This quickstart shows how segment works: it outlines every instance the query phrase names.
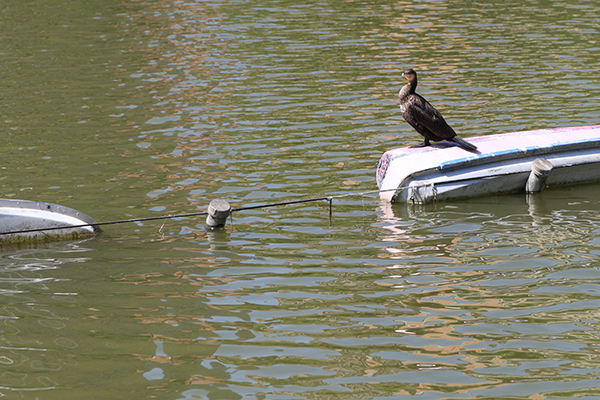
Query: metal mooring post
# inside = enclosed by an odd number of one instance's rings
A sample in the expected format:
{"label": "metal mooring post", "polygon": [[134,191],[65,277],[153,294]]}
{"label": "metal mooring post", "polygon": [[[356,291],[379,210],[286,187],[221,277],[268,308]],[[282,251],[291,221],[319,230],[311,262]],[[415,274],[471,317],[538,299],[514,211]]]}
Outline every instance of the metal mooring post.
{"label": "metal mooring post", "polygon": [[545,183],[553,168],[551,162],[544,158],[538,158],[532,163],[532,167],[530,175],[527,181],[525,189],[527,193],[535,193],[540,192],[545,188]]}
{"label": "metal mooring post", "polygon": [[221,228],[225,226],[227,219],[231,212],[231,206],[226,200],[222,199],[216,199],[211,201],[208,207],[208,214],[206,220],[206,224],[207,229],[211,229]]}

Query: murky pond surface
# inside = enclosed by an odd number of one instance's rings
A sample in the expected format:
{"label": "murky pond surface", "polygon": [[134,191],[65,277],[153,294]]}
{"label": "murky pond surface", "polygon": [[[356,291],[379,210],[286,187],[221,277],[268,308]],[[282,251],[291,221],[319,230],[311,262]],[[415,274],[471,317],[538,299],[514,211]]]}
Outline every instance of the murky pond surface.
{"label": "murky pond surface", "polygon": [[[237,212],[222,231],[206,232],[202,217],[108,226],[92,240],[3,248],[0,254],[0,395],[8,399],[380,399],[567,398],[600,396],[600,312],[600,185],[548,189],[533,197],[517,194],[416,207],[381,203],[375,195],[335,199],[330,220],[327,201]],[[594,2],[504,2],[493,5],[471,2],[411,1],[402,2],[180,1],[25,2],[6,0],[0,5],[2,55],[0,121],[3,136],[0,197],[45,201],[73,207],[103,221],[204,211],[211,199],[226,198],[234,207],[374,190],[376,161],[386,149],[422,140],[401,118],[395,98],[406,66],[420,71],[420,90],[463,137],[549,127],[591,125],[600,122],[599,11]]]}

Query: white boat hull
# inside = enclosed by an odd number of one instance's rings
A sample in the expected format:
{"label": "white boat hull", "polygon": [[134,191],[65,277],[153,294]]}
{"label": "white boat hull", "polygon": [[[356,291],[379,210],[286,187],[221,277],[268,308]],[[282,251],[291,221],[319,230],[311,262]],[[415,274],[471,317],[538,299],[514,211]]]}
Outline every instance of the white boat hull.
{"label": "white boat hull", "polygon": [[33,201],[5,199],[0,199],[0,243],[30,242],[80,238],[92,236],[99,231],[94,220],[85,214],[73,209],[55,204]]}
{"label": "white boat hull", "polygon": [[524,191],[531,174],[533,162],[540,158],[548,161],[552,168],[544,184],[548,186],[553,186],[600,180],[600,125],[587,127],[565,128],[512,133],[472,138],[467,139],[478,147],[478,154],[470,153],[457,146],[443,144],[422,148],[401,148],[388,151],[382,157],[378,165],[377,178],[381,198],[393,202],[429,203],[434,201],[465,198],[485,195]]}

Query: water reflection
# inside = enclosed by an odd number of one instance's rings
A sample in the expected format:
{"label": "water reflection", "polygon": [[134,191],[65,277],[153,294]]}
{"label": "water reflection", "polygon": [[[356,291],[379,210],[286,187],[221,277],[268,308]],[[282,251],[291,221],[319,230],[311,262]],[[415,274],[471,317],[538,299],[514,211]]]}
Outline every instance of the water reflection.
{"label": "water reflection", "polygon": [[[508,389],[515,392],[522,390],[518,377],[538,379],[552,370],[561,375],[594,373],[596,365],[588,365],[588,372],[571,368],[570,354],[586,353],[586,346],[579,339],[595,329],[595,324],[588,314],[593,309],[598,287],[595,277],[596,261],[600,250],[593,241],[594,229],[573,229],[574,213],[580,218],[596,218],[596,203],[573,201],[566,210],[556,208],[569,194],[578,195],[572,190],[545,192],[525,202],[525,196],[477,199],[459,205],[440,205],[417,208],[402,206],[384,209],[383,217],[394,225],[385,241],[403,243],[389,253],[404,263],[391,267],[386,284],[403,293],[402,302],[420,310],[401,332],[411,332],[417,338],[447,348],[441,354],[460,354],[462,360],[483,364],[464,374],[488,379],[510,376],[518,389]],[[436,343],[443,338],[454,341],[463,338],[450,347]],[[498,389],[469,392],[489,397]],[[409,213],[412,223],[409,228],[399,224]],[[512,361],[503,365],[508,353]],[[540,213],[545,207],[554,211]]]}

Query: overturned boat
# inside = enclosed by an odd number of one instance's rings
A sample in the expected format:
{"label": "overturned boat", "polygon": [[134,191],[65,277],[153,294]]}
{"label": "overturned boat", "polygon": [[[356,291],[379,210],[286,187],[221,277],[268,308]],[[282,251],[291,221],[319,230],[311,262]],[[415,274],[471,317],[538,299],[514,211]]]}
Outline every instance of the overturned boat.
{"label": "overturned boat", "polygon": [[430,203],[436,201],[522,191],[527,192],[540,192],[544,187],[600,180],[600,125],[592,126],[547,129],[469,138],[467,140],[477,146],[478,152],[468,152],[453,143],[435,144],[429,147],[392,149],[383,154],[377,166],[377,181],[381,198],[391,202]]}
{"label": "overturned boat", "polygon": [[23,200],[0,199],[0,244],[9,243],[48,241],[70,239],[78,239],[92,236],[99,232],[99,228],[91,217],[71,208],[49,203]]}

